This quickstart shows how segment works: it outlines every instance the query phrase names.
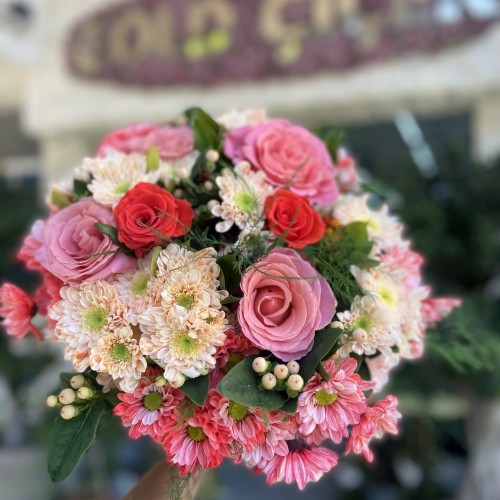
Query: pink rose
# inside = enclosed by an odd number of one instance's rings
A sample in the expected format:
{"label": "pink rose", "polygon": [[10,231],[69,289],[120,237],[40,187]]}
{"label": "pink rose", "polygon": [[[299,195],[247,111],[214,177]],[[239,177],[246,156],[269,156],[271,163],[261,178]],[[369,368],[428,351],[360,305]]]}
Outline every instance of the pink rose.
{"label": "pink rose", "polygon": [[194,138],[192,130],[186,126],[175,127],[167,125],[160,127],[151,124],[144,123],[134,124],[111,133],[104,138],[98,149],[97,156],[105,156],[109,150],[116,150],[127,154],[134,152],[145,154],[149,151],[152,146],[156,146],[158,150],[160,157],[165,160],[171,160],[183,157],[192,152],[194,148]]}
{"label": "pink rose", "polygon": [[338,195],[338,187],[335,180],[336,170],[326,147],[322,141],[303,127],[292,124],[285,120],[274,120],[261,125],[240,127],[231,131],[225,137],[224,151],[227,156],[235,161],[247,160],[254,167],[263,171],[269,182],[276,186],[287,188],[296,193],[309,199],[311,203],[326,205],[335,201]]}
{"label": "pink rose", "polygon": [[269,255],[248,271],[243,277],[241,285],[244,295],[239,304],[238,317],[244,335],[261,349],[268,350],[283,361],[300,359],[312,349],[315,332],[327,326],[335,314],[336,300],[332,291],[325,279],[317,273],[313,266],[298,253],[291,249],[279,248],[271,251]]}
{"label": "pink rose", "polygon": [[115,253],[118,247],[113,244],[110,239],[98,230],[95,226],[97,222],[113,225],[114,221],[111,210],[98,204],[91,198],[85,198],[53,214],[46,222],[43,232],[42,246],[36,251],[35,257],[47,270],[66,283],[78,283],[90,278],[95,279],[104,278],[114,273],[119,273],[134,268],[136,264],[135,260],[121,253]]}

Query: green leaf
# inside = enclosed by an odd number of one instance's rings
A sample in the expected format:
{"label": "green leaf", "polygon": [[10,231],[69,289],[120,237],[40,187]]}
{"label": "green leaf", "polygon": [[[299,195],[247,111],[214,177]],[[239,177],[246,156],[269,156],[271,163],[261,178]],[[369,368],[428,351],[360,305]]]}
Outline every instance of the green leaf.
{"label": "green leaf", "polygon": [[158,150],[155,144],[149,150],[146,157],[147,171],[150,172],[157,171],[160,166],[160,158]]}
{"label": "green leaf", "polygon": [[73,184],[73,189],[75,197],[77,200],[90,195],[90,191],[89,193],[87,186],[87,183],[83,181],[78,179],[74,179]]}
{"label": "green leaf", "polygon": [[209,388],[209,376],[205,375],[192,379],[187,380],[184,384],[180,389],[183,393],[187,395],[190,400],[194,403],[199,406],[204,406],[208,394]]}
{"label": "green leaf", "polygon": [[326,136],[324,141],[331,156],[334,162],[337,162],[338,150],[344,137],[344,131],[340,130],[330,130]]}
{"label": "green leaf", "polygon": [[283,407],[288,398],[287,393],[268,390],[263,390],[258,387],[258,379],[256,374],[252,368],[252,363],[255,356],[246,358],[231,369],[225,377],[220,382],[217,387],[217,391],[224,396],[232,400],[249,407],[257,407],[269,410],[275,410]]}
{"label": "green leaf", "polygon": [[205,169],[206,163],[205,155],[201,154],[196,160],[196,161],[191,171],[190,178],[192,181],[196,181],[197,178],[202,174]]}
{"label": "green leaf", "polygon": [[241,280],[241,274],[238,272],[236,264],[236,254],[228,254],[217,259],[217,263],[221,269],[222,278],[218,278],[221,282],[221,287],[231,292],[229,293],[238,291]]}
{"label": "green leaf", "polygon": [[151,258],[150,271],[152,276],[155,277],[158,269],[158,259],[161,252],[162,248],[161,246],[158,246],[154,247],[151,253]]}
{"label": "green leaf", "polygon": [[294,414],[297,412],[298,400],[297,398],[289,398],[286,402],[280,409],[285,412]]}
{"label": "green leaf", "polygon": [[213,119],[213,118],[200,108],[191,108],[186,111],[186,115],[189,123],[193,130],[196,150],[205,151],[211,149],[220,150],[222,145],[222,132],[220,127]]}
{"label": "green leaf", "polygon": [[51,203],[61,209],[66,207],[70,205],[70,202],[68,198],[61,193],[56,191],[52,191],[51,196]]}
{"label": "green leaf", "polygon": [[312,350],[303,358],[299,360],[300,370],[300,374],[304,380],[304,384],[310,379],[319,363],[328,356],[333,347],[342,333],[342,330],[333,328],[326,328],[326,329],[316,332]]}
{"label": "green leaf", "polygon": [[60,417],[56,418],[50,434],[48,449],[48,469],[50,477],[53,482],[60,482],[69,476],[80,460],[82,456],[89,448],[95,437],[98,426],[108,407],[106,403],[102,400],[98,400],[86,412],[70,420],[65,420]]}
{"label": "green leaf", "polygon": [[236,302],[240,300],[240,298],[235,297],[231,295],[229,295],[229,296],[222,300],[221,303],[223,305],[227,305]]}
{"label": "green leaf", "polygon": [[117,246],[122,246],[121,242],[118,239],[118,233],[116,228],[110,225],[103,223],[98,222],[94,224],[94,226],[105,235],[109,237],[112,242]]}
{"label": "green leaf", "polygon": [[71,387],[70,382],[72,377],[78,373],[74,373],[62,372],[59,375],[59,376],[61,383],[62,388]]}

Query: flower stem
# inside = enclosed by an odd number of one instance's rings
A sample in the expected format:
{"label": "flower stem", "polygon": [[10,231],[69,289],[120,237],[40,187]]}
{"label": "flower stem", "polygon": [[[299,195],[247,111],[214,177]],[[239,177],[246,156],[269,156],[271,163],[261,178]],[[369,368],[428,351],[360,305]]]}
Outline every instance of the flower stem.
{"label": "flower stem", "polygon": [[323,366],[323,365],[321,362],[317,364],[316,370],[320,375],[324,381],[329,381],[330,379],[330,375],[328,374]]}

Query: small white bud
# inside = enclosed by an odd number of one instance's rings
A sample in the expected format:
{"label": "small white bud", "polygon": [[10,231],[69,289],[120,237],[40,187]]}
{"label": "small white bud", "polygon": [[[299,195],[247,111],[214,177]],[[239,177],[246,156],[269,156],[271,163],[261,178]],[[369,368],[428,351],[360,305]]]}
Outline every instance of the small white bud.
{"label": "small white bud", "polygon": [[207,180],[204,184],[204,188],[208,191],[212,191],[214,187],[214,185],[212,181]]}
{"label": "small white bud", "polygon": [[68,420],[69,420],[77,416],[77,410],[75,406],[71,405],[67,405],[60,409],[61,410],[60,414],[63,419]]}
{"label": "small white bud", "polygon": [[342,322],[338,321],[335,321],[331,323],[331,327],[334,328],[344,330],[344,326]]}
{"label": "small white bud", "polygon": [[84,384],[85,383],[85,379],[83,375],[79,374],[74,376],[73,376],[70,381],[70,384],[73,389],[77,390],[81,388]]}
{"label": "small white bud", "polygon": [[265,389],[270,390],[271,390],[276,386],[277,382],[276,376],[274,374],[270,373],[266,373],[262,378],[262,385]]}
{"label": "small white bud", "polygon": [[300,375],[296,374],[294,374],[289,377],[286,383],[289,388],[295,391],[299,391],[303,388],[304,384],[304,380],[303,379]]}
{"label": "small white bud", "polygon": [[66,388],[61,391],[59,395],[59,400],[62,404],[67,405],[68,405],[74,402],[76,397],[75,391],[69,388]]}
{"label": "small white bud", "polygon": [[365,342],[367,340],[368,336],[367,331],[361,328],[356,328],[358,329],[355,329],[352,335],[354,341],[361,343]]}
{"label": "small white bud", "polygon": [[57,405],[58,401],[58,400],[57,396],[53,395],[47,396],[46,403],[48,407],[54,407]]}
{"label": "small white bud", "polygon": [[175,388],[179,388],[183,386],[186,380],[186,378],[184,375],[180,374],[178,374],[175,380],[171,382],[170,383],[171,386]]}
{"label": "small white bud", "polygon": [[290,374],[298,374],[300,370],[300,366],[298,362],[296,361],[290,361],[287,363],[287,367],[288,369]]}
{"label": "small white bud", "polygon": [[252,365],[253,370],[257,373],[262,373],[266,371],[267,367],[267,361],[262,357],[258,357],[253,360]]}
{"label": "small white bud", "polygon": [[219,160],[220,156],[219,152],[213,149],[211,149],[207,151],[205,155],[205,159],[209,162],[215,163],[216,162]]}
{"label": "small white bud", "polygon": [[210,200],[207,204],[207,208],[211,213],[213,209],[213,208],[219,205],[220,203],[219,201],[214,199],[215,200]]}
{"label": "small white bud", "polygon": [[208,374],[209,373],[209,369],[206,367],[204,367],[199,370],[201,376],[204,376]]}
{"label": "small white bud", "polygon": [[185,169],[179,169],[177,173],[177,176],[179,180],[184,180],[188,178],[189,176],[189,174],[187,170]]}
{"label": "small white bud", "polygon": [[91,398],[94,394],[94,392],[91,388],[84,386],[77,390],[77,397],[83,400],[87,400]]}
{"label": "small white bud", "polygon": [[287,366],[282,364],[279,364],[275,366],[273,371],[275,376],[278,378],[276,379],[282,380],[286,379],[289,373],[288,367]]}
{"label": "small white bud", "polygon": [[176,188],[173,192],[173,196],[179,199],[182,198],[183,198],[184,194],[183,190],[179,188]]}
{"label": "small white bud", "polygon": [[158,376],[155,381],[155,385],[159,387],[163,387],[167,385],[167,380],[162,376]]}

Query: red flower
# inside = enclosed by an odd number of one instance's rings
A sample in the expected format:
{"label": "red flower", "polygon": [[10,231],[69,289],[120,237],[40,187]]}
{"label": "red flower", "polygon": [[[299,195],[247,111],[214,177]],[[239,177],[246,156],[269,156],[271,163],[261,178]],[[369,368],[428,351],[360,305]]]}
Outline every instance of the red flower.
{"label": "red flower", "polygon": [[267,197],[265,204],[265,211],[271,231],[276,235],[284,237],[284,241],[292,248],[301,249],[310,244],[315,243],[321,240],[325,231],[325,225],[319,213],[312,208],[306,198],[286,190],[279,189],[271,196]]}
{"label": "red flower", "polygon": [[168,191],[156,185],[142,182],[138,184],[124,196],[114,210],[118,233],[118,240],[134,251],[138,258],[162,241],[162,236],[169,238],[183,236],[190,228],[194,214],[193,210],[187,201],[174,198]]}

